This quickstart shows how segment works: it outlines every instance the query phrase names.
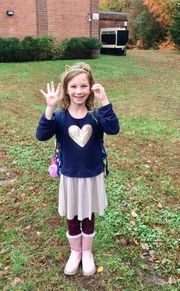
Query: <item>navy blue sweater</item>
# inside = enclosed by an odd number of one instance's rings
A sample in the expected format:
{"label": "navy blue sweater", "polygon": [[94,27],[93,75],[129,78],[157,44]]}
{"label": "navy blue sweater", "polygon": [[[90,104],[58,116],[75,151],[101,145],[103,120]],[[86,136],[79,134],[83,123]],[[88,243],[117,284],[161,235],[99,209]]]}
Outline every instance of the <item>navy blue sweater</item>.
{"label": "navy blue sweater", "polygon": [[[37,139],[41,141],[45,141],[49,139],[54,135],[58,136],[59,141],[61,138],[63,142],[63,161],[62,174],[66,176],[83,178],[84,177],[92,177],[97,175],[103,172],[103,165],[101,147],[98,139],[96,130],[94,128],[94,123],[92,117],[89,113],[83,118],[77,119],[71,116],[68,110],[66,110],[65,115],[63,132],[60,135],[59,125],[59,121],[57,117],[57,113],[55,112],[51,120],[48,120],[45,116],[45,114],[43,114],[39,122],[37,129],[36,135]],[[107,134],[117,134],[120,128],[118,120],[112,108],[112,104],[108,104],[98,109],[98,126],[100,126],[103,132]]]}

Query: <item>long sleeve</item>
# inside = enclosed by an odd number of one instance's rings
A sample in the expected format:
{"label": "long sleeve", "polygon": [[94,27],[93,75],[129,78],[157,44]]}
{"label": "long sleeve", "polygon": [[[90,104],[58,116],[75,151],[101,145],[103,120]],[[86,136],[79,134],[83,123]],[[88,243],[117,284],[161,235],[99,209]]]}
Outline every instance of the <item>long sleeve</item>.
{"label": "long sleeve", "polygon": [[120,131],[120,128],[119,121],[114,111],[113,110],[111,102],[110,104],[104,106],[100,108],[99,108],[98,112],[99,118],[98,118],[103,131],[107,134],[115,135],[116,134]]}
{"label": "long sleeve", "polygon": [[36,134],[37,139],[40,141],[45,141],[50,139],[56,132],[56,124],[57,124],[56,120],[56,116],[54,113],[51,120],[48,120],[45,116],[45,114],[43,114],[40,119],[39,123],[37,127]]}

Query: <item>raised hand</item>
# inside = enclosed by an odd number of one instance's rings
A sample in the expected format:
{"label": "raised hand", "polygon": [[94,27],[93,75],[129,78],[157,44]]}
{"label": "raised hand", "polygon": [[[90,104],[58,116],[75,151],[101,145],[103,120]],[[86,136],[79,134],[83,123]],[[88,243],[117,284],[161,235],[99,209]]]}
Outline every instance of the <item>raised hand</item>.
{"label": "raised hand", "polygon": [[61,86],[60,82],[55,90],[54,83],[52,80],[50,83],[47,83],[47,93],[45,92],[41,89],[40,92],[42,93],[46,100],[47,106],[53,109],[54,111],[58,105],[58,104],[60,100],[60,92]]}
{"label": "raised hand", "polygon": [[94,84],[91,89],[94,93],[95,99],[96,97],[99,102],[100,100],[100,102],[103,106],[108,104],[110,103],[107,96],[103,86],[100,84]]}
{"label": "raised hand", "polygon": [[53,80],[49,83],[47,83],[47,93],[45,92],[41,89],[40,92],[42,93],[46,100],[47,107],[45,113],[45,115],[47,119],[51,119],[52,115],[59,103],[60,99],[60,94],[61,84],[59,83],[56,89],[55,89]]}

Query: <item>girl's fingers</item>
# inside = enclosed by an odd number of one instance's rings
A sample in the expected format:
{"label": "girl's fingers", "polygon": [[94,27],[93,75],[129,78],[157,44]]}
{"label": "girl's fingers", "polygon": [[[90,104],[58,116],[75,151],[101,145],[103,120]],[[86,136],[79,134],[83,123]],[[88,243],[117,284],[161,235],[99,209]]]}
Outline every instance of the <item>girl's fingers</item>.
{"label": "girl's fingers", "polygon": [[61,88],[61,84],[59,83],[56,89],[55,91],[55,89],[54,82],[52,81],[49,83],[48,81],[47,86],[47,92],[48,93],[44,92],[45,91],[41,89],[40,91],[44,96],[45,98],[52,97],[50,98],[55,98],[56,96],[59,97],[59,95]]}
{"label": "girl's fingers", "polygon": [[59,96],[61,88],[61,83],[58,83],[58,85],[55,93],[58,97]]}
{"label": "girl's fingers", "polygon": [[97,83],[96,83],[91,87],[93,88],[102,87],[102,85]]}
{"label": "girl's fingers", "polygon": [[46,97],[46,93],[41,89],[40,91],[44,96],[45,97]]}
{"label": "girl's fingers", "polygon": [[100,93],[102,89],[97,87],[95,88],[94,88],[91,90],[95,92],[93,93]]}
{"label": "girl's fingers", "polygon": [[47,91],[49,95],[51,92],[50,85],[51,84],[47,83]]}
{"label": "girl's fingers", "polygon": [[54,93],[55,91],[54,87],[54,83],[55,82],[51,81],[51,92]]}
{"label": "girl's fingers", "polygon": [[94,91],[98,92],[99,91],[104,90],[103,86],[99,84],[94,84],[91,89]]}
{"label": "girl's fingers", "polygon": [[100,84],[94,84],[91,89],[92,89],[93,92],[94,90],[94,95],[97,99],[102,101],[103,100],[107,99],[107,98],[104,87]]}

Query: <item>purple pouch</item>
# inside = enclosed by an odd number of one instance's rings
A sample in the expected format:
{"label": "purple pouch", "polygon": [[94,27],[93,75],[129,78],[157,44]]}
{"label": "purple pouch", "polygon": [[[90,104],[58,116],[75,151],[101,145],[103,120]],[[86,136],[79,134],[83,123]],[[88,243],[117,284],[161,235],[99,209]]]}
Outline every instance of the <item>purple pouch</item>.
{"label": "purple pouch", "polygon": [[58,168],[57,164],[56,159],[57,158],[53,157],[51,164],[48,169],[48,171],[51,177],[56,178],[58,177],[58,173],[57,172]]}

